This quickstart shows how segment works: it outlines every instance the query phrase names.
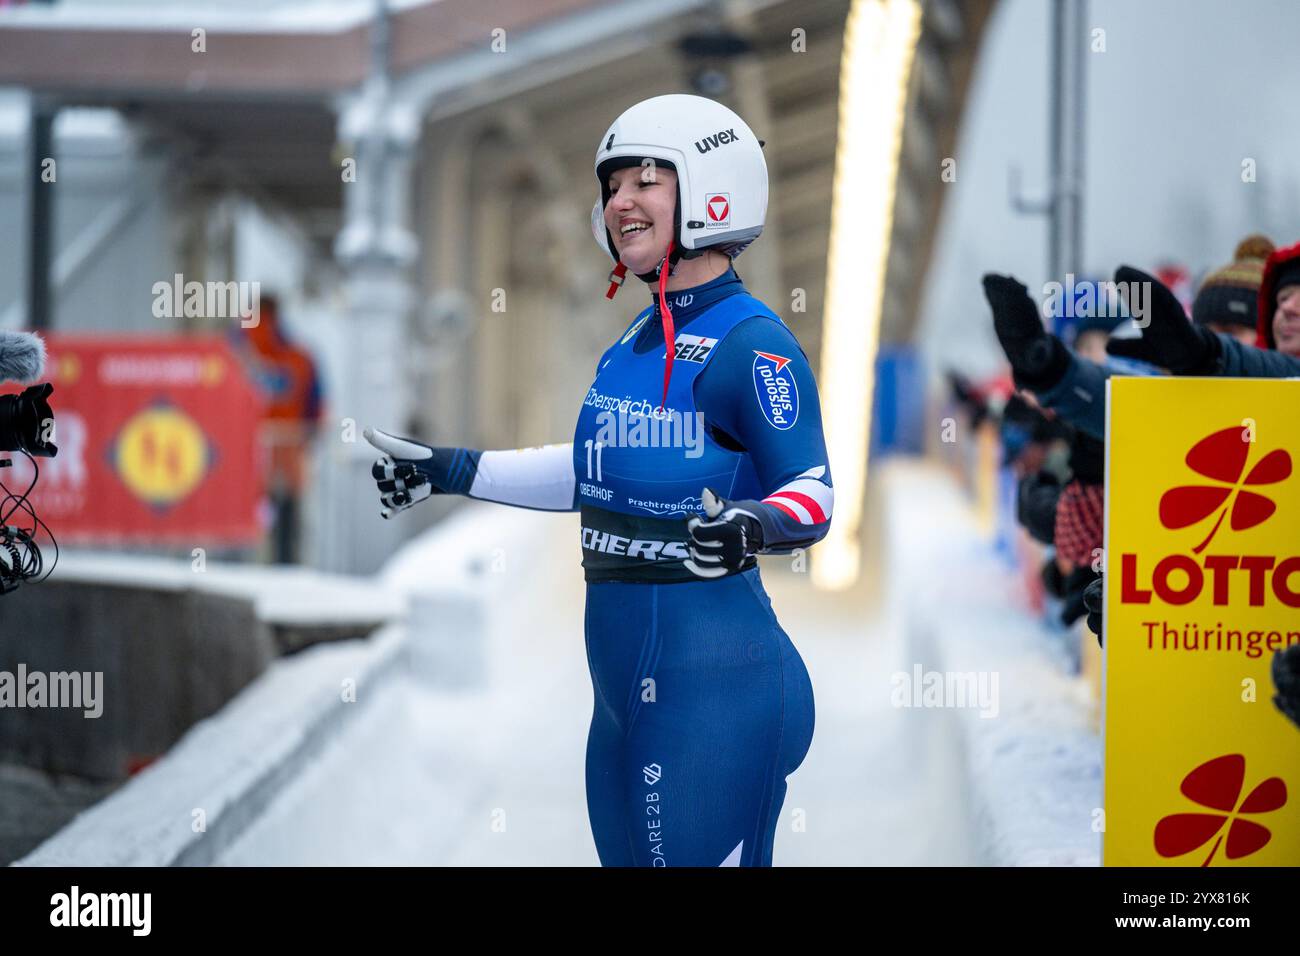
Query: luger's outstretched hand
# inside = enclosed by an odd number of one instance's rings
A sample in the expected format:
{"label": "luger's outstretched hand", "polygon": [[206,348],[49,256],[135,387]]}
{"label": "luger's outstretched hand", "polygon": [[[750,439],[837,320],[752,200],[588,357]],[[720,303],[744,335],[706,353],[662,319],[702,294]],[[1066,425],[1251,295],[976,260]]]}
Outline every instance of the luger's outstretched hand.
{"label": "luger's outstretched hand", "polygon": [[384,454],[372,465],[372,475],[380,491],[381,515],[386,519],[441,491],[431,481],[428,473],[420,464],[432,462],[435,449],[421,443],[391,435],[367,426],[362,434],[369,443]]}

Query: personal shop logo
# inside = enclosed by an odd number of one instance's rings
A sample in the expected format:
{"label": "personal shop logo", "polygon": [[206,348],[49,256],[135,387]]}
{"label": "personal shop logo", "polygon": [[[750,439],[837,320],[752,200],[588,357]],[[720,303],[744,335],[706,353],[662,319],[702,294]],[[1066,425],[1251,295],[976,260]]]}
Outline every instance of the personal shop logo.
{"label": "personal shop logo", "polygon": [[[1212,589],[1213,605],[1246,604],[1255,607],[1264,606],[1269,584],[1275,597],[1288,607],[1300,608],[1300,556],[1254,553],[1204,553],[1225,522],[1232,531],[1245,531],[1261,525],[1276,513],[1279,505],[1270,495],[1254,489],[1277,485],[1292,476],[1292,462],[1288,452],[1276,448],[1250,461],[1255,444],[1241,427],[1235,426],[1216,431],[1196,442],[1186,454],[1184,463],[1205,481],[1168,488],[1159,499],[1158,514],[1162,527],[1175,532],[1210,521],[1209,529],[1189,553],[1164,554],[1147,575],[1141,566],[1151,555],[1121,554],[1121,604],[1150,604],[1153,596],[1168,605],[1186,605],[1197,599],[1207,585]],[[1235,581],[1237,591],[1237,599],[1231,599]],[[1274,496],[1282,489],[1268,488]]]}
{"label": "personal shop logo", "polygon": [[792,427],[797,420],[799,408],[798,390],[792,374],[788,370],[790,358],[771,353],[754,350],[753,376],[757,398],[764,416],[772,427],[778,430],[786,430]]}
{"label": "personal shop logo", "polygon": [[1280,810],[1287,802],[1287,787],[1280,777],[1271,777],[1257,784],[1243,800],[1241,796],[1245,781],[1246,761],[1243,754],[1226,754],[1203,763],[1192,770],[1183,779],[1179,790],[1185,797],[1204,808],[1203,812],[1185,812],[1166,815],[1155,826],[1153,836],[1155,851],[1164,858],[1181,857],[1215,842],[1200,866],[1208,868],[1222,844],[1226,859],[1237,860],[1257,852],[1270,842],[1273,833],[1253,817]]}

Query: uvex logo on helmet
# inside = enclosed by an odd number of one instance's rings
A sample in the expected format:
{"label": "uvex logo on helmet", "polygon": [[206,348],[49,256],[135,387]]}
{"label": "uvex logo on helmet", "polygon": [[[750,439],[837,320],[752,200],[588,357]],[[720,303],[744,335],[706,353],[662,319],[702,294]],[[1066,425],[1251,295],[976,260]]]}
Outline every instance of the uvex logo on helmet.
{"label": "uvex logo on helmet", "polygon": [[728,130],[720,131],[695,142],[695,146],[699,153],[705,154],[714,148],[741,141],[733,128]]}
{"label": "uvex logo on helmet", "polygon": [[[1253,444],[1240,427],[1234,426],[1210,434],[1193,445],[1185,457],[1185,464],[1210,483],[1178,486],[1165,491],[1158,504],[1161,526],[1175,531],[1201,523],[1218,513],[1208,533],[1191,551],[1199,556],[1218,532],[1226,516],[1232,531],[1243,531],[1258,526],[1274,514],[1278,505],[1269,497],[1244,487],[1277,484],[1292,476],[1291,456],[1281,448],[1265,453],[1247,472],[1246,468]],[[1121,554],[1121,602],[1150,604],[1153,591],[1163,602],[1174,605],[1188,604],[1200,595],[1209,571],[1215,605],[1228,605],[1233,570],[1246,571],[1249,581],[1247,599],[1250,606],[1263,606],[1268,574],[1272,570],[1271,587],[1278,600],[1290,607],[1300,607],[1300,587],[1292,588],[1289,581],[1292,575],[1300,576],[1300,556],[1220,554],[1204,555],[1199,562],[1188,554],[1168,554],[1154,566],[1150,589],[1138,587],[1138,555]],[[1185,575],[1185,584],[1174,582]]]}

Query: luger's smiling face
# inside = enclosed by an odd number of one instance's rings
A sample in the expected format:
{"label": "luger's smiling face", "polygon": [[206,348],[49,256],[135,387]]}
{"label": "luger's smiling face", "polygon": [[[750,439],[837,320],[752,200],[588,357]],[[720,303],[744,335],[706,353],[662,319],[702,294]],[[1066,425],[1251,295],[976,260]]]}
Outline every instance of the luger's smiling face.
{"label": "luger's smiling face", "polygon": [[672,237],[677,189],[677,178],[675,170],[649,164],[616,170],[609,177],[610,197],[604,209],[604,221],[612,237],[620,259],[633,274],[642,274],[655,268],[665,253],[669,241]]}

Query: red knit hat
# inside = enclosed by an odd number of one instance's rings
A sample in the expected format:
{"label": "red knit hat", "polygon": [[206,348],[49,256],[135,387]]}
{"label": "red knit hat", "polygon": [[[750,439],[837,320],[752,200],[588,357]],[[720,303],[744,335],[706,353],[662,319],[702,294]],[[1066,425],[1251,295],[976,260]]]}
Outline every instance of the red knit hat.
{"label": "red knit hat", "polygon": [[1300,267],[1300,243],[1276,250],[1266,260],[1258,297],[1257,348],[1275,350],[1276,344],[1272,329],[1273,318],[1276,307],[1276,296],[1279,286],[1278,279],[1284,273],[1289,275]]}

